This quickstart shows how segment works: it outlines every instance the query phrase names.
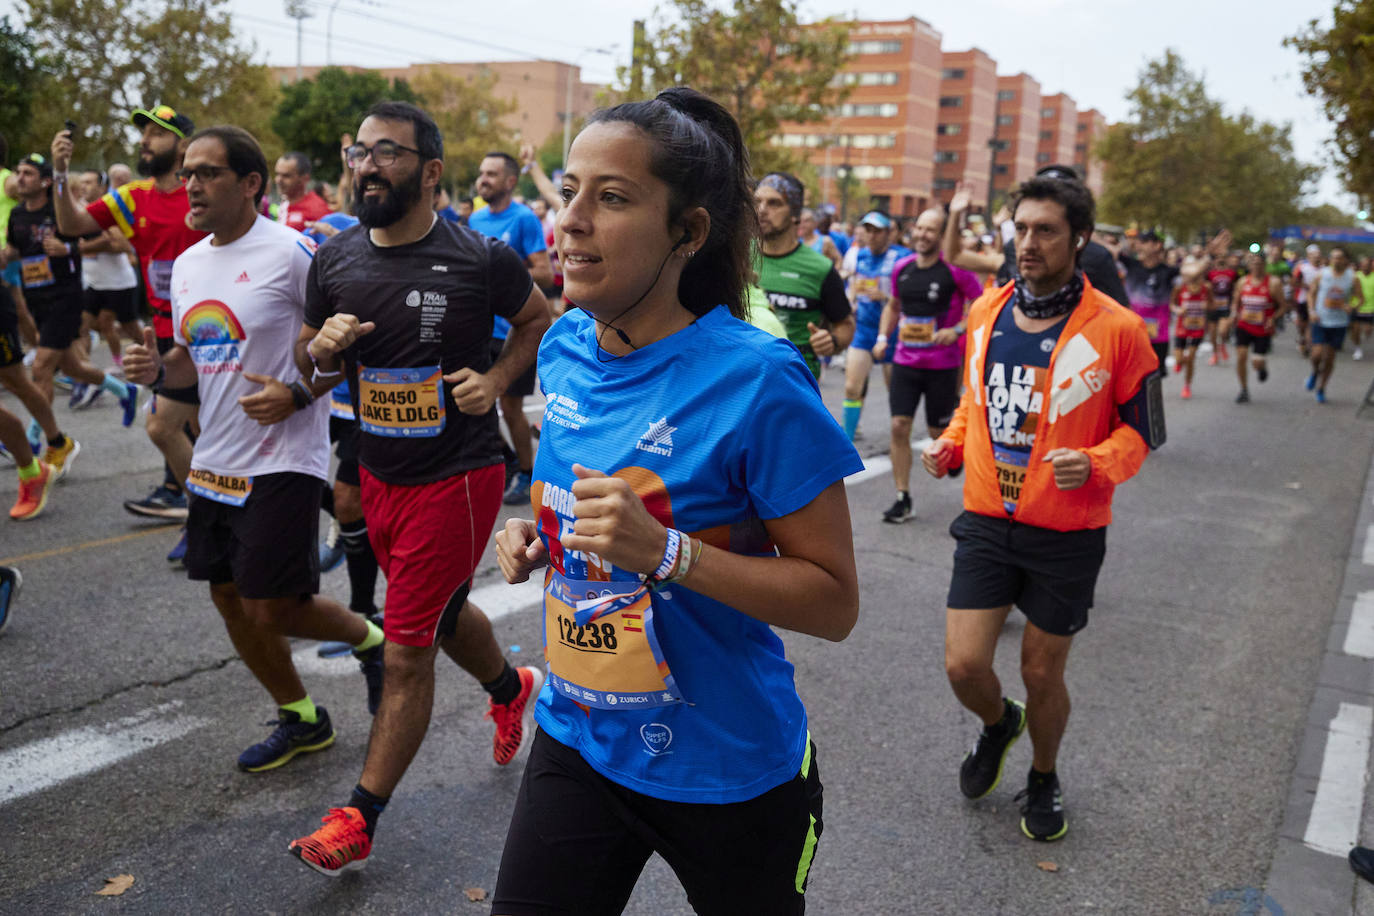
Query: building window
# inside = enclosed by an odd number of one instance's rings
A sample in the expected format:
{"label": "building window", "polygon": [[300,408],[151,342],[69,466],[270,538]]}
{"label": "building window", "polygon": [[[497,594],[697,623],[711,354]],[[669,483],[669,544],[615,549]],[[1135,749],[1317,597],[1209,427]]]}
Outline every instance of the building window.
{"label": "building window", "polygon": [[1051,153],[1038,153],[1036,157],[1037,164],[1048,164],[1051,160]]}
{"label": "building window", "polygon": [[1011,144],[1009,140],[992,140],[992,146],[994,150],[999,152],[1008,150]]}
{"label": "building window", "polygon": [[997,175],[1007,175],[1009,170],[1007,165],[998,164],[994,166],[994,173]]}
{"label": "building window", "polygon": [[1054,131],[1050,130],[1042,130],[1039,134],[1039,139],[1042,141],[1049,141],[1054,139]]}
{"label": "building window", "polygon": [[1010,101],[1015,99],[1016,95],[1016,90],[999,90],[997,94],[997,101]]}
{"label": "building window", "polygon": [[864,103],[858,104],[846,103],[838,107],[837,113],[839,117],[895,117],[898,113],[898,105],[894,103]]}
{"label": "building window", "polygon": [[855,177],[861,180],[880,179],[892,179],[894,172],[893,166],[883,165],[857,165],[853,167],[853,173]]}
{"label": "building window", "polygon": [[852,42],[848,45],[848,54],[855,55],[890,54],[900,53],[902,49],[902,42],[891,40],[884,41],[872,40]]}
{"label": "building window", "polygon": [[957,163],[960,157],[958,151],[936,151],[934,161],[937,163]]}
{"label": "building window", "polygon": [[1076,130],[1080,133],[1085,132],[1087,127],[1087,124],[1083,122],[1079,122],[1076,126]]}
{"label": "building window", "polygon": [[999,126],[1012,126],[1015,122],[1015,116],[1011,115],[998,115],[995,123]]}
{"label": "building window", "polygon": [[962,108],[963,100],[962,96],[943,96],[939,98],[939,107],[944,108]]}
{"label": "building window", "polygon": [[1080,156],[1086,153],[1087,148],[1086,144],[1075,144],[1075,150]]}
{"label": "building window", "polygon": [[1042,108],[1040,114],[1042,119],[1054,119],[1057,115],[1057,111],[1053,108]]}
{"label": "building window", "polygon": [[966,70],[962,68],[944,68],[942,71],[942,79],[949,80],[960,80],[966,78]]}
{"label": "building window", "polygon": [[954,190],[957,183],[956,179],[946,179],[938,178],[933,181],[933,188],[937,191],[943,191]]}
{"label": "building window", "polygon": [[956,135],[962,132],[962,125],[958,124],[939,124],[937,127],[937,134],[947,136]]}
{"label": "building window", "polygon": [[849,72],[837,74],[831,81],[831,85],[835,87],[846,86],[868,87],[873,86],[889,86],[896,85],[899,80],[899,73],[891,71],[876,71],[872,72]]}

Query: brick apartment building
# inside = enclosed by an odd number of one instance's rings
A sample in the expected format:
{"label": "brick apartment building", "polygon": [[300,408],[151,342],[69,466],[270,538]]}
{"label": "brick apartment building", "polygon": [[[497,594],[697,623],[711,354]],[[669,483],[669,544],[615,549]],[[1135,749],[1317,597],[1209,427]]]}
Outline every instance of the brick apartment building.
{"label": "brick apartment building", "polygon": [[942,67],[941,34],[926,23],[914,17],[899,21],[854,21],[849,42],[853,57],[838,78],[852,89],[847,100],[824,122],[785,125],[775,142],[798,149],[820,174],[823,198],[836,204],[851,220],[870,204],[867,200],[844,200],[846,169],[865,184],[874,198],[872,204],[899,216],[914,216],[932,200],[935,165],[937,112]]}
{"label": "brick apartment building", "polygon": [[1093,155],[1093,149],[1106,132],[1106,117],[1095,109],[1089,109],[1077,113],[1073,163],[1085,178],[1085,182],[1096,198],[1101,195],[1103,187],[1103,170],[1101,161]]}
{"label": "brick apartment building", "polygon": [[1036,160],[1037,168],[1050,163],[1071,164],[1074,157],[1074,147],[1076,139],[1077,107],[1073,99],[1063,92],[1054,95],[1042,96],[1040,112],[1040,126]]}
{"label": "brick apartment building", "polygon": [[943,53],[936,135],[934,199],[946,205],[953,195],[956,183],[962,181],[969,191],[975,206],[982,206],[987,198],[992,152],[990,148],[996,117],[997,76],[995,62],[982,50],[976,48],[965,51]]}
{"label": "brick apartment building", "polygon": [[1039,146],[1041,115],[1041,91],[1039,82],[1024,72],[1013,76],[999,76],[997,83],[997,102],[996,133],[997,149],[994,173],[994,197],[1001,197],[1034,174]]}
{"label": "brick apartment building", "polygon": [[[375,68],[375,72],[389,80],[397,78],[413,81],[423,70],[436,69],[463,80],[487,75],[494,78],[493,92],[496,96],[514,100],[516,108],[502,118],[503,123],[522,140],[539,145],[554,133],[561,134],[569,84],[572,80],[572,110],[574,121],[595,109],[595,96],[605,87],[601,84],[582,82],[580,67],[552,60],[525,60],[520,61],[413,64],[407,67]],[[295,81],[296,67],[273,67],[274,74],[284,83]],[[305,67],[301,74],[312,79],[323,67]],[[349,66],[342,68],[351,72],[362,72],[368,68]]]}

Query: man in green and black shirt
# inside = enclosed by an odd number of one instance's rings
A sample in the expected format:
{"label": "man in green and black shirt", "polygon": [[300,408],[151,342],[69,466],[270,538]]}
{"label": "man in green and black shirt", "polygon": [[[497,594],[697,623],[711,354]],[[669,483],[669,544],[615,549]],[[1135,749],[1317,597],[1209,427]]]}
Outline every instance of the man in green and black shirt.
{"label": "man in green and black shirt", "polygon": [[799,348],[814,376],[820,377],[820,357],[828,357],[847,348],[853,336],[855,323],[842,280],[829,259],[800,242],[798,235],[798,222],[802,207],[804,187],[796,177],[786,173],[770,173],[759,182],[754,196],[762,235],[755,260],[758,284],[767,297],[770,306],[785,328],[787,338]]}

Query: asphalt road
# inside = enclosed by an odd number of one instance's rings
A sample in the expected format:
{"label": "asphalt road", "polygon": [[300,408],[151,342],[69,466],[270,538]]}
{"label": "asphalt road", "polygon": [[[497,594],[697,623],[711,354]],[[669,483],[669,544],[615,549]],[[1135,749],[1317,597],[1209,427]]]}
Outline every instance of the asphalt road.
{"label": "asphalt road", "polygon": [[[943,608],[953,546],[946,527],[960,507],[957,482],[914,480],[917,519],[898,527],[878,521],[894,490],[882,473],[849,486],[863,598],[860,624],[843,644],[784,635],[811,718],[826,795],[824,829],[808,895],[811,913],[947,914],[1265,912],[1263,893],[1374,446],[1374,414],[1354,416],[1374,366],[1342,358],[1325,407],[1313,403],[1290,338],[1281,339],[1270,382],[1252,386],[1252,404],[1236,406],[1231,368],[1200,366],[1192,401],[1180,402],[1176,377],[1166,384],[1170,441],[1119,494],[1091,624],[1077,639],[1068,671],[1074,707],[1059,766],[1071,828],[1064,841],[1046,846],[1020,836],[1013,799],[1029,764],[1029,741],[1016,745],[1003,784],[984,802],[968,804],[957,791],[956,767],[976,728],[954,699],[943,674]],[[495,768],[480,687],[442,660],[431,733],[382,820],[368,868],[334,882],[308,871],[286,854],[286,845],[347,796],[361,765],[368,727],[363,681],[350,661],[316,662],[311,643],[298,646],[307,685],[336,721],[337,744],[268,774],[249,776],[233,768],[238,751],[265,735],[270,703],[234,654],[205,591],[163,560],[176,533],[134,520],[119,504],[156,483],[158,460],[141,431],[120,429],[114,405],[58,417],[85,447],[41,521],[0,525],[0,562],[19,562],[26,585],[0,652],[0,913],[486,913],[463,892],[492,889],[520,767]],[[520,597],[499,600],[498,638],[517,662],[539,659],[539,618]],[[669,869],[653,860],[627,912],[667,916],[690,911]],[[859,447],[877,467],[887,449],[885,395],[876,377]],[[996,663],[1012,696],[1023,696],[1016,673],[1021,618],[1012,615]],[[109,877],[135,878],[122,897],[93,896]],[[821,387],[838,412],[840,378],[833,372]],[[487,556],[477,585],[497,586],[495,562]],[[345,595],[343,570],[325,577],[328,593]],[[0,472],[0,502],[14,499],[14,477]]]}

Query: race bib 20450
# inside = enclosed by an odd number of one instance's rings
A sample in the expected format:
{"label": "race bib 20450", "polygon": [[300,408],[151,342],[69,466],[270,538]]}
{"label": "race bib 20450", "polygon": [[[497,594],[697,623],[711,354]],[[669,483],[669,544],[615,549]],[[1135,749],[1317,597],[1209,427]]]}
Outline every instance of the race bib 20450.
{"label": "race bib 20450", "polygon": [[359,382],[358,419],[362,430],[373,435],[401,438],[423,438],[439,436],[445,427],[445,406],[442,375],[439,365],[409,368],[393,369],[359,367]]}

